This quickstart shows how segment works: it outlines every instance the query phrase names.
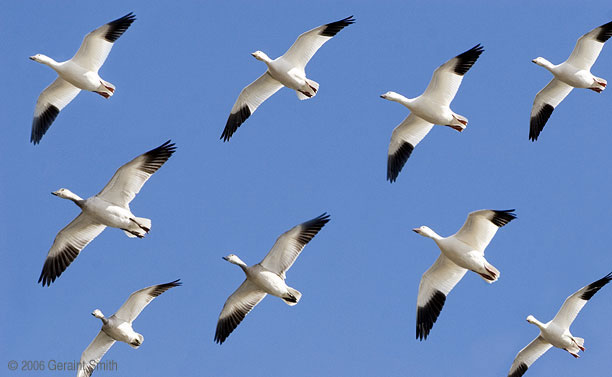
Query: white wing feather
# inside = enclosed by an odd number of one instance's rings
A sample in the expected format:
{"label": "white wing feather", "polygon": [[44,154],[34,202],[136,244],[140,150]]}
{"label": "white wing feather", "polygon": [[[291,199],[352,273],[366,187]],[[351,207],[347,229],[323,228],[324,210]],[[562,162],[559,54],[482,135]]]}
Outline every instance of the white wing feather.
{"label": "white wing feather", "polygon": [[83,352],[79,364],[79,368],[77,373],[77,377],[90,377],[97,365],[105,354],[112,346],[116,341],[101,330],[94,339]]}

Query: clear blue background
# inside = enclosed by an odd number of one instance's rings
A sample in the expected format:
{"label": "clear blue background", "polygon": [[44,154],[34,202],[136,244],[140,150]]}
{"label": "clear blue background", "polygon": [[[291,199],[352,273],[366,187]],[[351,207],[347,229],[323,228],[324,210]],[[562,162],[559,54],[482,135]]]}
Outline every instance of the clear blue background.
{"label": "clear blue background", "polygon": [[[418,2],[312,1],[260,3],[249,1],[84,2],[78,1],[6,1],[0,14],[2,139],[0,177],[0,259],[3,308],[0,312],[0,375],[58,376],[60,372],[8,372],[8,360],[77,361],[102,324],[89,314],[97,307],[110,316],[135,289],[180,278],[185,284],[158,297],[133,325],[146,339],[139,351],[118,343],[103,358],[117,361],[119,372],[96,371],[94,376],[247,376],[381,375],[428,376],[505,376],[517,352],[539,334],[536,327],[524,322],[528,313],[548,322],[569,294],[612,270],[612,255],[609,244],[612,181],[610,177],[612,93],[575,90],[555,111],[536,144],[528,140],[529,116],[534,96],[552,77],[530,60],[540,55],[558,64],[567,58],[579,36],[612,19],[612,9],[607,1]],[[179,147],[175,155],[151,178],[131,205],[135,215],[153,219],[152,232],[144,239],[129,239],[117,229],[108,229],[92,242],[50,288],[36,283],[54,236],[80,212],[72,203],[49,195],[64,186],[85,198],[98,193],[121,164],[171,138]],[[489,286],[469,272],[452,292],[427,342],[415,341],[416,296],[421,275],[439,255],[435,243],[410,231],[415,226],[428,225],[446,237],[463,225],[467,212],[483,208],[516,208],[518,219],[499,231],[487,250],[487,259],[502,272],[499,281]],[[260,262],[281,232],[327,210],[332,220],[306,248],[288,275],[287,283],[304,293],[300,304],[291,308],[275,297],[265,298],[221,347],[213,342],[216,321],[225,299],[243,282],[243,272],[220,258],[233,251],[249,264]],[[388,143],[392,130],[409,111],[378,96],[391,89],[412,98],[422,93],[436,67],[479,42],[486,50],[467,75],[451,107],[470,120],[464,133],[438,126],[419,144],[394,185],[385,181]],[[27,59],[39,52],[61,61],[72,57],[86,33],[133,10],[138,19],[116,44],[99,74],[118,88],[111,100],[85,91],[63,110],[38,147],[29,143],[32,114],[38,94],[57,76],[51,69]],[[323,46],[307,66],[308,76],[322,84],[314,99],[299,102],[294,92],[284,88],[263,104],[226,144],[218,140],[230,110],[241,89],[264,72],[265,66],[249,55],[259,49],[274,57],[283,54],[301,32],[354,14],[357,21]],[[574,334],[585,338],[587,350],[578,361],[562,350],[552,349],[529,369],[528,376],[605,376],[612,368],[612,291],[608,286],[590,301],[571,328]],[[605,46],[592,72],[612,82],[612,46]]]}

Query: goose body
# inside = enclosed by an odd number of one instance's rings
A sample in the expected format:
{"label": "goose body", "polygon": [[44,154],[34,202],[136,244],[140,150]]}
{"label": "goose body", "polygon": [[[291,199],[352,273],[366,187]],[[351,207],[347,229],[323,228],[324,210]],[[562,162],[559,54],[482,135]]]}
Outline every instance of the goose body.
{"label": "goose body", "polygon": [[129,237],[143,238],[151,229],[151,219],[137,217],[131,212],[129,204],[152,174],[156,171],[169,159],[176,149],[173,143],[168,142],[141,155],[119,168],[105,187],[98,194],[87,199],[83,199],[66,188],[55,191],[53,195],[72,201],[83,210],[73,221],[59,232],[55,239],[46,259],[38,282],[44,286],[53,283],[78,255],[81,250],[107,227],[122,229]]}
{"label": "goose body", "polygon": [[325,213],[318,217],[298,225],[283,234],[279,237],[270,251],[260,263],[249,266],[233,253],[222,259],[237,265],[245,272],[246,279],[232,295],[226,301],[220,314],[215,333],[215,342],[222,344],[250,311],[268,294],[281,298],[286,303],[291,306],[296,305],[299,301],[302,295],[299,291],[287,285],[285,281],[287,271],[295,261],[305,246],[322,228],[329,220],[329,216]]}
{"label": "goose body", "polygon": [[593,296],[598,291],[612,280],[612,272],[604,277],[582,288],[567,298],[554,318],[550,321],[546,323],[539,322],[532,314],[527,317],[527,322],[535,325],[540,329],[540,334],[517,354],[509,372],[508,377],[518,377],[523,376],[531,365],[548,350],[553,346],[565,350],[575,358],[579,358],[578,351],[585,351],[584,343],[584,339],[573,335],[570,331],[570,327],[580,311]]}
{"label": "goose body", "polygon": [[318,83],[308,78],[305,71],[306,65],[321,46],[345,27],[355,22],[352,16],[341,20],[320,26],[300,35],[291,47],[280,57],[272,59],[262,51],[253,52],[252,56],[266,64],[267,70],[263,75],[243,89],[232,108],[221,137],[223,141],[228,141],[240,126],[267,99],[284,86],[294,90],[301,101],[315,96],[319,87]]}
{"label": "goose body", "polygon": [[532,108],[530,119],[530,130],[529,137],[530,141],[536,141],[554,110],[574,88],[590,89],[600,94],[607,86],[607,80],[593,75],[590,71],[601,51],[605,42],[612,36],[612,21],[594,29],[579,38],[569,58],[563,63],[556,65],[542,57],[534,58],[533,63],[543,67],[553,74],[554,78],[536,95]]}
{"label": "goose body", "polygon": [[447,296],[454,287],[463,277],[469,269],[478,274],[488,283],[493,283],[499,278],[500,274],[499,270],[489,263],[484,256],[484,251],[494,236],[498,228],[503,226],[517,217],[511,210],[479,210],[469,214],[462,228],[453,235],[448,237],[442,237],[425,225],[412,230],[419,234],[433,239],[440,249],[440,255],[433,265],[424,273],[421,279],[417,300],[417,318],[416,337],[420,340],[426,340],[444,305]]}
{"label": "goose body", "polygon": [[291,292],[295,290],[288,286],[283,279],[275,272],[265,268],[259,264],[257,264],[246,268],[245,272],[248,279],[268,294],[281,298],[291,300]]}
{"label": "goose body", "polygon": [[468,124],[468,119],[464,116],[458,114],[451,110],[450,105],[456,94],[462,81],[463,77],[476,61],[484,50],[479,44],[470,49],[451,59],[436,69],[428,86],[423,94],[415,98],[409,98],[392,91],[382,94],[381,98],[400,103],[410,110],[411,114],[400,123],[394,130],[392,134],[388,152],[387,180],[394,182],[416,146],[429,132],[435,124],[451,127],[461,133]]}
{"label": "goose body", "polygon": [[138,225],[132,221],[135,217],[129,208],[122,207],[97,196],[93,196],[85,200],[82,207],[83,213],[93,220],[102,224],[108,227],[123,229],[127,229],[134,233],[138,233],[143,232]]}
{"label": "goose body", "polygon": [[77,377],[89,377],[93,372],[104,355],[116,341],[123,342],[136,349],[140,347],[144,341],[144,337],[133,329],[132,324],[145,307],[155,298],[171,288],[182,285],[178,279],[169,283],[147,287],[133,293],[130,296],[115,314],[107,318],[103,314],[99,309],[93,310],[92,315],[102,321],[102,327],[99,333],[84,351],[81,356]]}
{"label": "goose body", "polygon": [[135,21],[135,16],[130,13],[123,17],[105,24],[86,35],[78,51],[70,60],[59,62],[43,54],[37,54],[30,57],[30,59],[50,67],[58,74],[58,78],[41,93],[36,104],[31,134],[31,143],[38,144],[61,110],[76,97],[81,90],[94,92],[106,98],[110,98],[114,94],[115,86],[100,77],[98,71],[104,63],[114,43],[129,27]]}

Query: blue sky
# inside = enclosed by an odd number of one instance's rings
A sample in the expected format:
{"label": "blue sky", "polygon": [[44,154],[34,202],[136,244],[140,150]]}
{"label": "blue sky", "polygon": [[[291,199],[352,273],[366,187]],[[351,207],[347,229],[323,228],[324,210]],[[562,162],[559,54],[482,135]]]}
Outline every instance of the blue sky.
{"label": "blue sky", "polygon": [[[2,296],[0,350],[2,375],[58,376],[61,372],[8,372],[8,360],[76,361],[101,326],[90,314],[97,307],[110,316],[135,289],[180,278],[185,284],[158,297],[133,324],[146,340],[138,351],[117,343],[103,359],[117,361],[118,372],[97,371],[94,375],[312,376],[316,375],[505,376],[517,352],[537,335],[537,328],[524,321],[528,313],[545,322],[552,318],[568,295],[611,271],[612,261],[609,244],[612,181],[610,171],[612,93],[574,90],[556,110],[536,143],[528,141],[529,115],[534,96],[552,77],[530,60],[540,55],[557,64],[567,58],[579,36],[612,19],[608,2],[444,2],[286,1],[267,6],[253,2],[79,2],[6,2],[1,13],[4,143],[1,154],[0,249]],[[169,139],[177,143],[177,153],[150,179],[130,207],[137,216],[153,219],[152,231],[145,239],[128,239],[120,230],[108,229],[94,240],[50,288],[35,283],[55,235],[80,212],[73,204],[49,194],[63,186],[86,198],[99,192],[120,165]],[[471,272],[453,290],[427,341],[415,341],[416,292],[422,274],[440,253],[433,242],[410,231],[426,224],[445,237],[458,230],[470,210],[516,208],[518,219],[499,231],[487,250],[487,259],[502,272],[500,280],[490,286]],[[221,347],[213,342],[216,321],[225,299],[243,282],[243,272],[220,258],[233,251],[249,264],[260,262],[281,232],[327,210],[332,219],[307,247],[288,274],[287,283],[304,293],[299,305],[291,308],[275,297],[265,298]],[[27,58],[39,52],[61,61],[72,57],[87,32],[132,10],[138,19],[115,45],[100,75],[118,88],[109,101],[93,93],[82,93],[64,109],[38,146],[28,143],[35,98],[56,76],[52,70]],[[388,143],[392,130],[409,113],[406,108],[378,97],[389,89],[413,98],[424,91],[436,66],[480,42],[486,50],[466,76],[451,108],[470,119],[463,134],[437,125],[415,150],[394,185],[385,181]],[[299,102],[293,92],[284,88],[260,107],[226,144],[218,140],[239,91],[266,70],[250,53],[260,49],[274,58],[284,53],[302,31],[352,15],[358,20],[321,48],[307,67],[308,76],[322,85],[315,99]],[[610,369],[612,291],[606,287],[590,301],[571,328],[574,335],[586,338],[586,351],[580,360],[553,348],[529,369],[528,376],[601,375]],[[612,46],[605,46],[591,72],[612,81]]]}

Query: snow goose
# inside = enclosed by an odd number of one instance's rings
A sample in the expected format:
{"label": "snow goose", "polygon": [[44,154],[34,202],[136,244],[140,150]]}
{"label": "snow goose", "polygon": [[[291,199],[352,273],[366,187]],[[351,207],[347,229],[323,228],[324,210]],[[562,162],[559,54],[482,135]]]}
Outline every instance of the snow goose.
{"label": "snow goose", "polygon": [[263,260],[255,265],[249,266],[233,253],[223,258],[227,261],[237,265],[246,273],[246,279],[232,295],[226,301],[220,314],[214,339],[217,343],[222,344],[250,311],[268,294],[279,297],[290,306],[296,306],[302,295],[299,291],[285,284],[286,272],[293,264],[305,246],[321,229],[329,220],[329,216],[325,213],[320,216],[296,226],[281,235]]}
{"label": "snow goose", "polygon": [[555,317],[547,323],[541,323],[531,315],[526,318],[527,322],[534,324],[540,329],[540,334],[530,343],[518,353],[510,369],[508,377],[518,377],[523,376],[530,366],[549,349],[553,346],[563,349],[576,358],[579,357],[578,353],[580,350],[584,351],[584,339],[572,335],[569,330],[572,323],[580,311],[592,297],[596,293],[604,286],[612,280],[612,272],[601,279],[590,284],[568,297]]}
{"label": "snow goose", "polygon": [[109,317],[105,317],[101,311],[97,309],[92,312],[93,316],[100,319],[103,324],[99,333],[83,352],[80,360],[77,377],[89,377],[93,372],[104,355],[112,346],[117,341],[125,342],[133,348],[137,350],[144,341],[144,337],[133,330],[132,323],[142,311],[152,300],[171,288],[179,286],[182,284],[178,279],[169,283],[151,286],[137,291],[131,294],[127,300],[119,309],[116,313]]}
{"label": "snow goose", "polygon": [[499,277],[501,273],[484,258],[484,250],[490,242],[498,229],[517,217],[511,210],[481,210],[470,213],[461,229],[450,237],[441,237],[426,225],[413,229],[416,233],[434,240],[440,249],[441,253],[437,260],[423,275],[420,282],[417,300],[417,313],[416,338],[422,340],[426,339],[431,329],[439,316],[448,294],[462,278],[468,270],[476,272],[488,283],[494,283]]}
{"label": "snow goose", "polygon": [[612,35],[612,21],[592,30],[579,38],[569,58],[563,63],[556,65],[541,57],[534,59],[534,63],[543,67],[550,71],[555,76],[535,97],[531,113],[529,140],[536,141],[539,135],[554,110],[574,88],[587,88],[599,93],[605,89],[607,81],[591,74],[590,69],[598,57],[605,43]]}
{"label": "snow goose", "polygon": [[221,137],[224,141],[228,141],[242,123],[267,99],[284,86],[294,90],[301,101],[315,96],[319,87],[318,83],[306,77],[305,68],[308,62],[322,45],[333,37],[345,27],[355,22],[352,16],[344,19],[317,27],[300,35],[291,47],[281,56],[274,60],[270,58],[262,51],[257,51],[251,54],[257,59],[264,62],[268,68],[266,72],[256,80],[243,89],[232,108]]}
{"label": "snow goose", "polygon": [[31,60],[47,65],[57,72],[58,78],[41,93],[36,104],[31,134],[31,142],[38,144],[61,110],[76,97],[80,90],[87,90],[97,93],[106,98],[111,97],[116,89],[114,85],[101,79],[98,72],[105,61],[114,43],[129,27],[135,20],[135,16],[131,13],[106,24],[98,28],[86,35],[79,49],[71,59],[63,62],[58,62],[47,56],[39,54],[30,57]]}
{"label": "snow goose", "polygon": [[428,86],[423,94],[415,98],[410,99],[391,91],[381,95],[381,98],[400,103],[410,109],[411,114],[400,123],[394,130],[391,137],[388,154],[387,180],[394,182],[416,146],[429,132],[435,124],[448,126],[460,132],[464,130],[468,122],[467,118],[453,112],[450,108],[450,104],[454,98],[465,74],[474,64],[484,50],[479,44],[448,61],[436,69]]}
{"label": "snow goose", "polygon": [[46,259],[38,282],[44,286],[53,283],[78,255],[81,250],[104,230],[108,226],[121,229],[130,237],[137,237],[142,238],[151,229],[151,220],[134,216],[131,212],[129,204],[145,183],[170,157],[176,150],[175,145],[168,140],[164,144],[141,155],[119,168],[101,192],[87,199],[83,199],[69,190],[63,188],[51,194],[71,200],[83,210],[74,220],[58,233],[55,239]]}

